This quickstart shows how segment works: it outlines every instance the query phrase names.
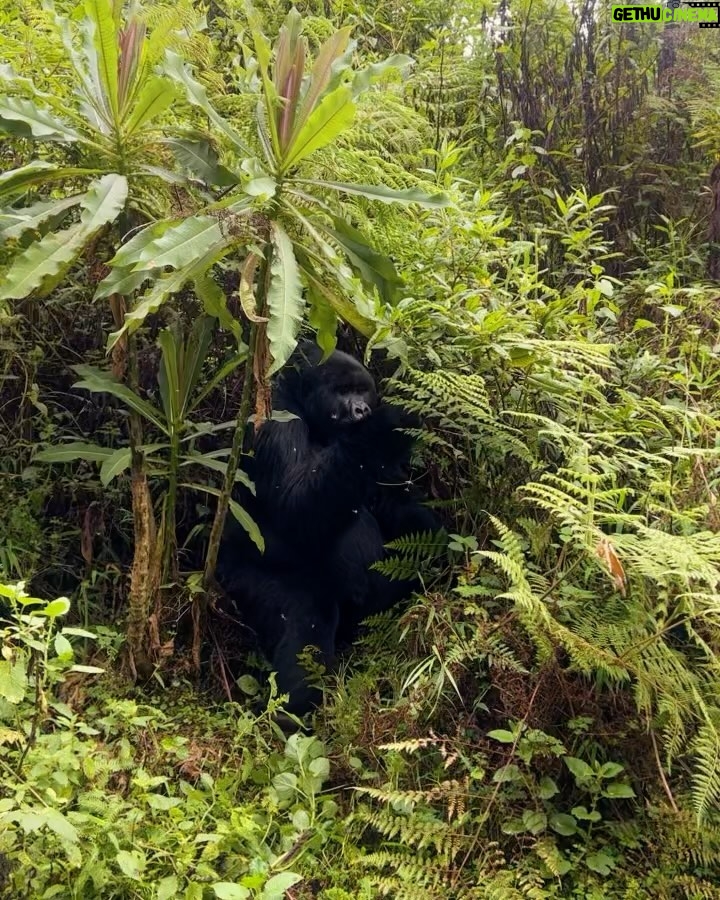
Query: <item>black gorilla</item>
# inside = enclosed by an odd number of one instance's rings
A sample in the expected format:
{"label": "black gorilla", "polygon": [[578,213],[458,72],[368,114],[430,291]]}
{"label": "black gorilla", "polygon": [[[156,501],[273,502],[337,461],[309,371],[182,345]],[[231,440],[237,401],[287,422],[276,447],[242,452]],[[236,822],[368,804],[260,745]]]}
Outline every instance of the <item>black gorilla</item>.
{"label": "black gorilla", "polygon": [[318,702],[317,692],[307,683],[296,656],[308,645],[317,647],[326,665],[333,661],[337,640],[352,640],[361,619],[389,608],[412,592],[412,582],[392,581],[369,567],[385,556],[384,543],[406,535],[439,530],[435,516],[409,489],[407,479],[412,440],[398,429],[403,415],[394,407],[379,404],[373,378],[361,363],[337,350],[322,364],[319,348],[304,342],[274,385],[274,408],[295,416],[266,421],[259,430],[247,471],[256,483],[256,497],[245,491],[241,501],[258,523],[265,540],[265,551],[262,555],[235,521],[230,522],[221,546],[217,577],[221,586],[258,637],[261,648],[277,672],[279,691],[290,694],[289,711],[302,715]]}

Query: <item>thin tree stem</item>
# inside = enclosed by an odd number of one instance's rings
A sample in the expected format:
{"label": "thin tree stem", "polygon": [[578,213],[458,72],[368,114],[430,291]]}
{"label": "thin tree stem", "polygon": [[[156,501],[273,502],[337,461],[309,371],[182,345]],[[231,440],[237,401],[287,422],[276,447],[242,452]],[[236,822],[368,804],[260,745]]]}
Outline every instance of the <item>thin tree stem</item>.
{"label": "thin tree stem", "polygon": [[252,406],[254,378],[254,359],[256,348],[257,326],[251,322],[248,356],[246,360],[243,387],[230,454],[228,458],[223,486],[219,497],[211,530],[205,564],[203,583],[205,590],[209,590],[213,583],[220,545],[228,509],[243,446],[246,427]]}
{"label": "thin tree stem", "polygon": [[179,454],[180,450],[179,443],[178,424],[174,421],[172,424],[167,492],[165,510],[165,525],[164,534],[165,540],[163,564],[163,577],[165,581],[174,580],[177,574],[176,534],[178,470],[179,466]]}
{"label": "thin tree stem", "polygon": [[[200,655],[210,595],[215,586],[215,572],[228,510],[243,447],[247,424],[251,413],[255,381],[255,371],[261,326],[251,321],[248,344],[248,354],[245,366],[243,386],[230,455],[228,459],[223,485],[219,495],[215,514],[211,528],[203,575],[203,589],[197,596],[192,608],[193,630],[192,656],[196,672],[200,671]],[[268,241],[265,246],[264,258],[258,280],[258,308],[261,314],[267,305],[272,247]]]}

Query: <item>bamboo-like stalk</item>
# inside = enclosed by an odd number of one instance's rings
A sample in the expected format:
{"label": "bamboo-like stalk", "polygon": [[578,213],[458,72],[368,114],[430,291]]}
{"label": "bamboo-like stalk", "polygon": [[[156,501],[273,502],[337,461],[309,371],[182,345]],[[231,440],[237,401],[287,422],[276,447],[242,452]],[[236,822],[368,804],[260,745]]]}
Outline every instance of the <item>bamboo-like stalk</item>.
{"label": "bamboo-like stalk", "polygon": [[252,409],[254,378],[254,359],[257,343],[257,324],[251,323],[248,355],[245,366],[243,388],[230,453],[228,459],[223,485],[219,496],[211,529],[205,563],[203,584],[206,591],[213,586],[220,544],[233,488],[243,446],[246,427]]}
{"label": "bamboo-like stalk", "polygon": [[215,586],[215,571],[230,500],[244,442],[245,430],[250,413],[253,396],[253,363],[257,331],[256,323],[251,323],[248,354],[245,366],[243,387],[230,454],[228,458],[224,481],[218,500],[210,534],[203,576],[203,590],[197,593],[193,600],[192,613],[193,631],[192,654],[195,671],[199,673],[202,642],[211,592]]}
{"label": "bamboo-like stalk", "polygon": [[[134,550],[128,606],[128,615],[126,635],[129,654],[128,664],[133,677],[149,677],[151,667],[146,644],[148,618],[159,584],[159,560],[157,528],[147,476],[144,455],[140,449],[143,433],[141,416],[132,409],[129,415],[129,441],[131,453],[131,483],[134,532]],[[137,393],[139,380],[134,336],[128,336],[128,357],[127,382],[129,387]]]}
{"label": "bamboo-like stalk", "polygon": [[[245,365],[242,394],[238,411],[231,449],[228,459],[222,488],[219,495],[208,544],[203,575],[203,589],[195,598],[193,605],[193,662],[197,672],[200,667],[200,652],[211,591],[215,590],[215,572],[230,501],[242,452],[247,424],[252,410],[255,381],[255,367],[260,335],[264,324],[251,321],[248,345],[248,354]],[[269,241],[264,247],[264,257],[258,281],[258,310],[261,316],[266,307],[269,286],[272,246]]]}
{"label": "bamboo-like stalk", "polygon": [[175,422],[170,422],[170,451],[167,492],[164,512],[165,530],[165,544],[163,554],[163,583],[174,580],[177,575],[176,530],[176,515],[180,447],[179,424]]}

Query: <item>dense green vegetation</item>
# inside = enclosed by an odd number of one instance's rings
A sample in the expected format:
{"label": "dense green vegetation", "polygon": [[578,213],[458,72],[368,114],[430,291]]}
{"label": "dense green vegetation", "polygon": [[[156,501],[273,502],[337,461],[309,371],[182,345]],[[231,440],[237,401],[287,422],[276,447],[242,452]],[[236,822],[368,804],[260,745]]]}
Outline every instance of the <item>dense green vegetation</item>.
{"label": "dense green vegetation", "polygon": [[[0,409],[0,632],[0,898],[306,899],[720,898],[720,610],[719,413],[718,185],[720,46],[712,28],[612,23],[608,3],[517,0],[477,3],[258,2],[113,4],[0,0],[0,336],[3,366]],[[421,572],[426,590],[398,613],[377,618],[339,673],[320,673],[326,699],[309,732],[285,738],[273,716],[282,705],[240,629],[218,610],[213,576],[224,518],[234,514],[259,544],[259,529],[232,497],[247,422],[270,416],[269,380],[288,358],[302,329],[314,332],[320,345],[363,353],[386,390],[424,417],[415,468],[451,535],[447,551],[407,541],[396,568]]]}

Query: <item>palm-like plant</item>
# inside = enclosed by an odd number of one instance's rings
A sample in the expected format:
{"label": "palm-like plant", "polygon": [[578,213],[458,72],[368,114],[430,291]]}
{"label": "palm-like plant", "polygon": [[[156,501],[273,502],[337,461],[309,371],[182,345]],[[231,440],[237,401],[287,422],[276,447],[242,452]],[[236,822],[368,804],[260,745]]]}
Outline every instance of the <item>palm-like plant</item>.
{"label": "palm-like plant", "polygon": [[261,258],[271,266],[267,298],[267,331],[272,359],[271,372],[281,367],[292,351],[305,307],[303,288],[307,289],[311,311],[318,323],[321,342],[330,343],[337,316],[366,333],[373,332],[371,306],[365,308],[348,262],[365,284],[378,289],[382,299],[389,300],[400,281],[390,261],[372,248],[364,236],[342,217],[329,195],[355,195],[382,202],[438,207],[448,204],[444,194],[429,195],[421,189],[396,190],[380,185],[350,184],[310,177],[303,164],[352,126],[359,98],[388,68],[406,66],[411,60],[400,54],[356,72],[351,65],[353,48],[347,28],[336,32],[321,46],[310,71],[306,76],[307,43],[301,32],[301,17],[293,8],[282,27],[273,55],[270,45],[251,16],[252,34],[259,77],[254,148],[212,106],[206,93],[177,54],[167,52],[165,70],[185,90],[188,101],[203,111],[218,134],[243,161],[240,173],[218,165],[210,147],[202,142],[172,141],[180,160],[206,183],[230,189],[222,201],[207,208],[202,216],[162,223],[142,232],[111,262],[115,269],[100,290],[105,291],[155,276],[162,266],[174,269],[157,280],[129,317],[126,330],[135,331],[148,313],[156,311],[171,294],[232,251],[246,248],[250,237],[261,240],[261,253],[247,253],[240,296],[251,320],[257,313],[250,298]]}
{"label": "palm-like plant", "polygon": [[252,384],[258,385],[258,421],[270,412],[266,378],[288,361],[306,312],[321,344],[327,351],[333,346],[339,317],[369,336],[375,331],[374,306],[361,284],[377,290],[379,302],[390,300],[400,281],[390,260],[381,255],[343,215],[332,198],[345,193],[382,202],[438,207],[448,204],[447,196],[417,189],[395,190],[382,185],[353,184],[315,178],[307,162],[352,126],[359,98],[386,69],[408,64],[407,57],[396,56],[358,71],[353,69],[349,28],[335,32],[321,47],[307,74],[308,53],[300,16],[294,9],[288,14],[273,51],[251,11],[250,24],[259,84],[254,132],[255,153],[235,128],[214,109],[203,88],[176,54],[167,52],[165,70],[185,91],[188,101],[204,112],[217,133],[243,161],[240,171],[218,166],[207,146],[178,144],[184,163],[208,184],[229,186],[224,197],[197,216],[153,225],[136,235],[111,262],[113,269],[99,291],[106,294],[151,279],[153,283],[128,314],[124,326],[111,336],[111,343],[136,329],[172,295],[190,281],[205,292],[213,283],[208,274],[214,263],[236,252],[244,256],[239,291],[243,309],[251,323],[251,347],[235,436],[211,533],[205,571],[206,586],[212,581],[218,549],[252,402]]}
{"label": "palm-like plant", "polygon": [[[38,90],[28,78],[16,76],[7,64],[0,67],[0,133],[27,139],[36,145],[51,145],[47,154],[0,175],[0,241],[7,248],[9,263],[0,280],[0,302],[48,295],[62,280],[79,257],[114,225],[119,226],[117,233],[166,211],[167,192],[162,183],[180,177],[157,165],[159,157],[173,158],[160,144],[168,135],[161,118],[178,95],[173,80],[155,72],[156,64],[175,40],[169,27],[161,27],[148,34],[137,9],[126,22],[121,19],[122,5],[108,0],[85,0],[84,17],[74,21],[50,12],[67,61],[72,89],[56,94]],[[130,609],[148,609],[158,578],[154,548],[156,528],[142,450],[142,416],[131,407],[130,424],[135,551],[131,583]],[[137,384],[133,347],[125,342],[116,356],[116,373],[127,376],[130,392]],[[107,295],[118,328],[124,325],[125,303],[122,289]],[[131,648],[131,654],[139,655],[140,647]]]}
{"label": "palm-like plant", "polygon": [[[147,219],[163,211],[163,193],[158,189],[159,180],[176,177],[156,165],[163,137],[160,118],[178,96],[173,80],[153,70],[169,44],[167,29],[158,29],[149,35],[137,14],[124,23],[120,17],[121,5],[102,0],[85,0],[85,17],[75,22],[54,13],[53,20],[67,57],[72,90],[57,94],[37,90],[30,79],[15,75],[7,64],[0,67],[0,133],[28,139],[37,145],[53,144],[52,158],[38,158],[0,175],[0,242],[12,242],[24,237],[24,247],[13,256],[0,287],[0,301],[48,295],[100,230],[117,220],[130,206]],[[39,194],[43,198],[26,203],[27,197]],[[72,210],[81,209],[79,222]],[[66,186],[62,196],[58,197],[59,186]]]}

